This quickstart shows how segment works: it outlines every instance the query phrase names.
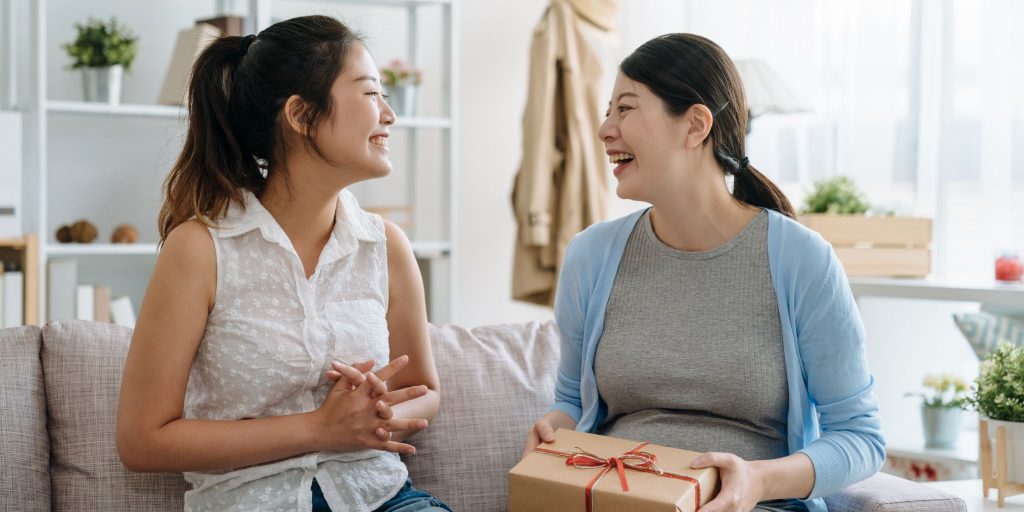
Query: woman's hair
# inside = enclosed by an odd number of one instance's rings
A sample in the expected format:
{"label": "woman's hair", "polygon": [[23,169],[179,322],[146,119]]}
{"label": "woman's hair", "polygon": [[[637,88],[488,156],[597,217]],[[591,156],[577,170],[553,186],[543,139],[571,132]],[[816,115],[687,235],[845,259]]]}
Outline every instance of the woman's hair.
{"label": "woman's hair", "polygon": [[713,145],[715,158],[725,171],[734,176],[733,197],[745,203],[774,210],[794,218],[795,212],[785,195],[768,179],[748,163],[745,153],[745,137],[747,121],[747,108],[742,84],[733,62],[720,47],[708,39],[697,35],[677,33],[660,36],[643,44],[621,63],[620,70],[625,76],[646,86],[663,101],[669,114],[679,116],[696,103],[704,105],[713,113],[713,125],[705,142]]}
{"label": "woman's hair", "polygon": [[349,49],[362,38],[336,19],[325,16],[305,16],[278,22],[255,35],[220,37],[204,49],[193,66],[187,93],[188,129],[183,149],[164,183],[165,198],[159,214],[158,227],[162,243],[174,228],[193,217],[208,225],[226,213],[231,201],[243,203],[243,190],[261,193],[269,169],[283,171],[284,141],[280,114],[287,100],[297,94],[304,102],[305,143],[323,157],[315,141],[316,129],[321,120],[332,115],[331,87],[341,71]]}

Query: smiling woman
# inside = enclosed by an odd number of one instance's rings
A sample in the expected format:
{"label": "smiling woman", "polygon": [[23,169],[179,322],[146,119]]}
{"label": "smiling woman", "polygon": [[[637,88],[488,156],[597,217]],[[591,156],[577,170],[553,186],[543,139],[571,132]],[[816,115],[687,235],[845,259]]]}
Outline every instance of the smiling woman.
{"label": "smiling woman", "polygon": [[282,21],[253,36],[217,38],[197,59],[190,82],[188,135],[183,149],[165,184],[165,201],[160,214],[161,252],[142,306],[125,366],[117,424],[118,451],[125,466],[137,471],[183,471],[192,488],[184,498],[188,510],[449,510],[442,502],[412,487],[399,454],[416,452],[404,439],[425,427],[438,411],[438,381],[429,346],[422,282],[408,241],[398,227],[362,210],[346,187],[360,181],[387,176],[392,170],[386,141],[396,117],[384,99],[375,63],[359,37],[334,18],[311,16]]}

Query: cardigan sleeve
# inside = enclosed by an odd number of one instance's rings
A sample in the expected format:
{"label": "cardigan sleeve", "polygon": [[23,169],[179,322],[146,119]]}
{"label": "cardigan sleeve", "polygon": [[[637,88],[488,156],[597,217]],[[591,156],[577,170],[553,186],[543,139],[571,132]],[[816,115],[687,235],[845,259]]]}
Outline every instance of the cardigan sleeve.
{"label": "cardigan sleeve", "polygon": [[579,235],[569,243],[557,285],[554,312],[560,336],[560,360],[557,373],[555,392],[555,402],[548,412],[556,410],[566,413],[578,423],[582,415],[582,404],[580,386],[583,361],[584,327],[585,321],[583,284],[580,279],[583,263],[578,245]]}
{"label": "cardigan sleeve", "polygon": [[877,402],[874,393],[874,379],[868,369],[865,348],[865,331],[847,279],[841,265],[830,246],[821,241],[824,248],[809,260],[801,258],[808,265],[796,274],[806,283],[796,288],[802,292],[794,297],[796,337],[802,361],[809,397],[817,412],[821,436],[800,451],[811,459],[815,472],[815,481],[810,498],[826,496],[873,475],[881,468],[885,458],[884,445]]}

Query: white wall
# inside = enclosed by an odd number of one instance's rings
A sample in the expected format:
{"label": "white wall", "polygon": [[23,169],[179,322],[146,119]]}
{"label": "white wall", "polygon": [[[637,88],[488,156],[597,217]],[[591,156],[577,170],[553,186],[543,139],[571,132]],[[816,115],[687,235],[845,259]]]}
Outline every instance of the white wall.
{"label": "white wall", "polygon": [[521,123],[528,82],[528,53],[532,31],[547,5],[547,0],[519,0],[515,2],[460,1],[461,74],[460,87],[460,162],[458,240],[459,265],[456,270],[456,322],[467,326],[552,318],[550,309],[511,301],[511,274],[515,226],[510,200],[514,176],[520,161],[522,136]]}

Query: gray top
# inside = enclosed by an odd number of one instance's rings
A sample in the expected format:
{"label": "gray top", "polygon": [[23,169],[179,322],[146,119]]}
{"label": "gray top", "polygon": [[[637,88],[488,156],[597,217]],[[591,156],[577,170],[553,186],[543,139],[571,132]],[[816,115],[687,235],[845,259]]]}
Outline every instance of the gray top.
{"label": "gray top", "polygon": [[773,459],[787,455],[788,390],[779,313],[770,273],[767,249],[768,214],[763,210],[741,233],[722,246],[706,252],[682,252],[661,243],[652,229],[649,212],[645,213],[630,236],[613,285],[605,315],[604,331],[596,352],[595,371],[599,393],[609,410],[597,433],[701,452],[714,451],[733,453],[747,460]]}

